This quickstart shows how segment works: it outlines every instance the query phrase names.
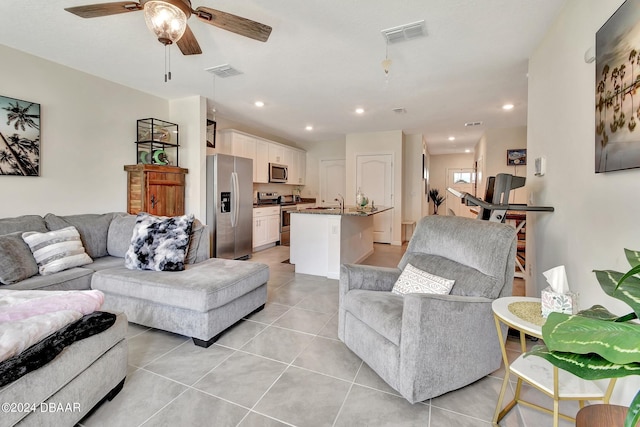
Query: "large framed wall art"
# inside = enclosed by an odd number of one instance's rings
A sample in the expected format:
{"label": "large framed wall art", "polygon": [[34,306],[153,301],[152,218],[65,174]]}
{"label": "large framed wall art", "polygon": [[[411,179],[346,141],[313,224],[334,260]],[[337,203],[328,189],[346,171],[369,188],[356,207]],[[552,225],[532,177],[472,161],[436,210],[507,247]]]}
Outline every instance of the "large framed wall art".
{"label": "large framed wall art", "polygon": [[0,175],[27,176],[39,176],[40,166],[40,104],[8,97],[0,96]]}
{"label": "large framed wall art", "polygon": [[595,172],[599,173],[640,167],[640,94],[637,90],[640,85],[640,0],[626,0],[600,29],[596,34],[596,74],[595,135]]}

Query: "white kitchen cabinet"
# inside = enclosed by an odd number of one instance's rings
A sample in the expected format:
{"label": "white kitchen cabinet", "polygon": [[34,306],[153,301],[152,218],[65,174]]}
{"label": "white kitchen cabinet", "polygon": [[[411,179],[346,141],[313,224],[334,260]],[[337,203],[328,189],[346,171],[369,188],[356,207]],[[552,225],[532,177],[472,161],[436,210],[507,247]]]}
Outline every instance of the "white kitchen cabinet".
{"label": "white kitchen cabinet", "polygon": [[211,149],[213,154],[221,154],[232,155],[232,140],[231,136],[220,131],[218,132],[218,136],[215,149],[208,148],[208,155]]}
{"label": "white kitchen cabinet", "polygon": [[283,164],[288,166],[290,170],[294,163],[294,158],[296,155],[296,150],[290,148],[284,147],[283,152]]}
{"label": "white kitchen cabinet", "polygon": [[275,143],[269,143],[268,149],[269,163],[284,164],[285,152],[285,146]]}
{"label": "white kitchen cabinet", "polygon": [[297,172],[296,181],[292,182],[292,184],[301,185],[305,185],[306,181],[306,151],[296,151],[296,155],[297,154],[295,163],[297,168]]}
{"label": "white kitchen cabinet", "polygon": [[280,215],[279,213],[276,215],[271,215],[267,217],[267,239],[268,243],[276,242],[280,240]]}
{"label": "white kitchen cabinet", "polygon": [[275,206],[273,207],[261,207],[253,209],[253,242],[252,246],[254,249],[267,245],[272,244],[280,240],[280,206]]}
{"label": "white kitchen cabinet", "polygon": [[268,166],[269,162],[268,153],[269,144],[266,140],[256,139],[256,155],[254,159],[254,182],[259,183],[268,183],[269,179],[269,170]]}
{"label": "white kitchen cabinet", "polygon": [[285,163],[288,167],[288,180],[287,184],[296,185],[305,185],[306,165],[306,153],[307,152],[293,148],[290,149],[285,149],[284,157]]}
{"label": "white kitchen cabinet", "polygon": [[297,185],[299,181],[298,153],[298,151],[294,149],[287,149],[285,152],[285,160],[289,163],[286,163],[288,167],[288,179],[287,184]]}
{"label": "white kitchen cabinet", "polygon": [[288,184],[295,185],[304,185],[306,173],[306,151],[277,143],[239,131],[231,129],[226,129],[218,132],[219,137],[215,153],[226,154],[253,159],[253,183],[269,183],[269,162],[288,166]]}
{"label": "white kitchen cabinet", "polygon": [[232,155],[242,157],[249,158],[255,161],[256,153],[256,138],[244,134],[238,133],[230,133],[231,141],[231,151]]}

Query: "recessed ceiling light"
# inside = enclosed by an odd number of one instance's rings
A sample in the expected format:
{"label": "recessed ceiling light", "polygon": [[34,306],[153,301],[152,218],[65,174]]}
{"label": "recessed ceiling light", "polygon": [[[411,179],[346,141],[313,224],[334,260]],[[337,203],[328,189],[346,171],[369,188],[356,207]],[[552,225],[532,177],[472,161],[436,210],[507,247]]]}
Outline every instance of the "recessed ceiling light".
{"label": "recessed ceiling light", "polygon": [[448,137],[449,142],[450,141],[454,141],[456,138],[453,136],[449,136],[451,137]]}
{"label": "recessed ceiling light", "polygon": [[264,106],[264,102],[262,101],[257,101],[253,104],[257,107],[262,107]]}
{"label": "recessed ceiling light", "polygon": [[312,131],[313,130],[313,126],[309,125],[308,125],[304,128],[308,131]]}
{"label": "recessed ceiling light", "polygon": [[507,110],[512,110],[514,107],[514,105],[512,104],[506,104],[502,106],[503,109],[509,111]]}
{"label": "recessed ceiling light", "polygon": [[465,153],[469,153],[472,151],[470,149],[466,149],[465,152]]}
{"label": "recessed ceiling light", "polygon": [[356,108],[355,112],[358,114],[362,114],[366,111],[362,108]]}

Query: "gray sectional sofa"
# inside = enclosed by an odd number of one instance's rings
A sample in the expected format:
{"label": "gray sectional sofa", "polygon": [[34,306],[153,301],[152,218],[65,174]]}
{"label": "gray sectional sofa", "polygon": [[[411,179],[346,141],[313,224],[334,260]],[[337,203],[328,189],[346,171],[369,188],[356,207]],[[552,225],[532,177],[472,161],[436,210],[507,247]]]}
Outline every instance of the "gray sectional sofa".
{"label": "gray sectional sofa", "polygon": [[[80,402],[82,411],[67,414],[67,418],[44,417],[36,412],[7,419],[9,426],[19,422],[28,425],[71,425],[81,419],[100,399],[113,397],[123,385],[127,364],[127,349],[125,337],[127,321],[192,337],[196,345],[209,347],[221,333],[247,315],[264,307],[269,270],[266,264],[210,258],[208,228],[195,219],[190,236],[184,271],[161,271],[131,270],[124,267],[124,257],[131,242],[136,216],[123,213],[107,213],[64,216],[48,214],[43,217],[34,215],[0,219],[0,289],[29,290],[74,290],[97,289],[105,293],[105,302],[100,310],[118,313],[116,324],[104,332],[72,344],[50,363],[1,388],[0,402],[20,401],[28,395],[41,401]],[[21,234],[26,231],[46,232],[71,226],[77,229],[87,254],[93,259],[92,263],[43,276],[34,271],[35,260],[29,257],[30,251],[21,239]]]}
{"label": "gray sectional sofa", "polygon": [[[11,284],[0,285],[0,289],[45,290],[70,290],[97,289],[105,293],[104,311],[123,311],[131,322],[192,337],[197,345],[208,347],[226,329],[248,314],[265,306],[267,292],[265,287],[269,277],[269,268],[265,264],[210,258],[209,229],[198,220],[194,221],[185,260],[185,271],[166,271],[130,270],[124,266],[124,258],[130,244],[137,216],[123,213],[106,213],[63,216],[48,214],[43,217],[35,215],[0,219],[0,283],[5,275],[3,269],[16,267],[2,261],[10,236],[15,240],[21,232],[58,230],[73,225],[78,231],[87,254],[93,259],[92,263],[44,276],[37,274]],[[29,248],[24,244],[26,253],[25,258],[29,258]]]}

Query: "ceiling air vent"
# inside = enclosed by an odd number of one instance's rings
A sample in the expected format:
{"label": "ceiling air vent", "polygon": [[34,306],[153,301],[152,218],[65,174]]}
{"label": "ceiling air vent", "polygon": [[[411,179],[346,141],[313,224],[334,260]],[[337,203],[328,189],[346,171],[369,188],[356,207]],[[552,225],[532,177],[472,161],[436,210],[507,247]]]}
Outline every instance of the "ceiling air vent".
{"label": "ceiling air vent", "polygon": [[475,122],[467,122],[463,125],[466,127],[470,127],[479,126],[483,124],[483,122],[481,121],[477,121]]}
{"label": "ceiling air vent", "polygon": [[204,70],[215,75],[222,78],[225,78],[239,75],[244,73],[227,64],[223,64],[215,67],[207,68]]}
{"label": "ceiling air vent", "polygon": [[401,107],[397,107],[392,109],[393,112],[399,114],[403,114],[407,113],[407,110],[405,108]]}
{"label": "ceiling air vent", "polygon": [[399,26],[387,29],[381,31],[383,35],[388,43],[395,43],[410,40],[419,37],[426,36],[425,20],[419,21]]}

